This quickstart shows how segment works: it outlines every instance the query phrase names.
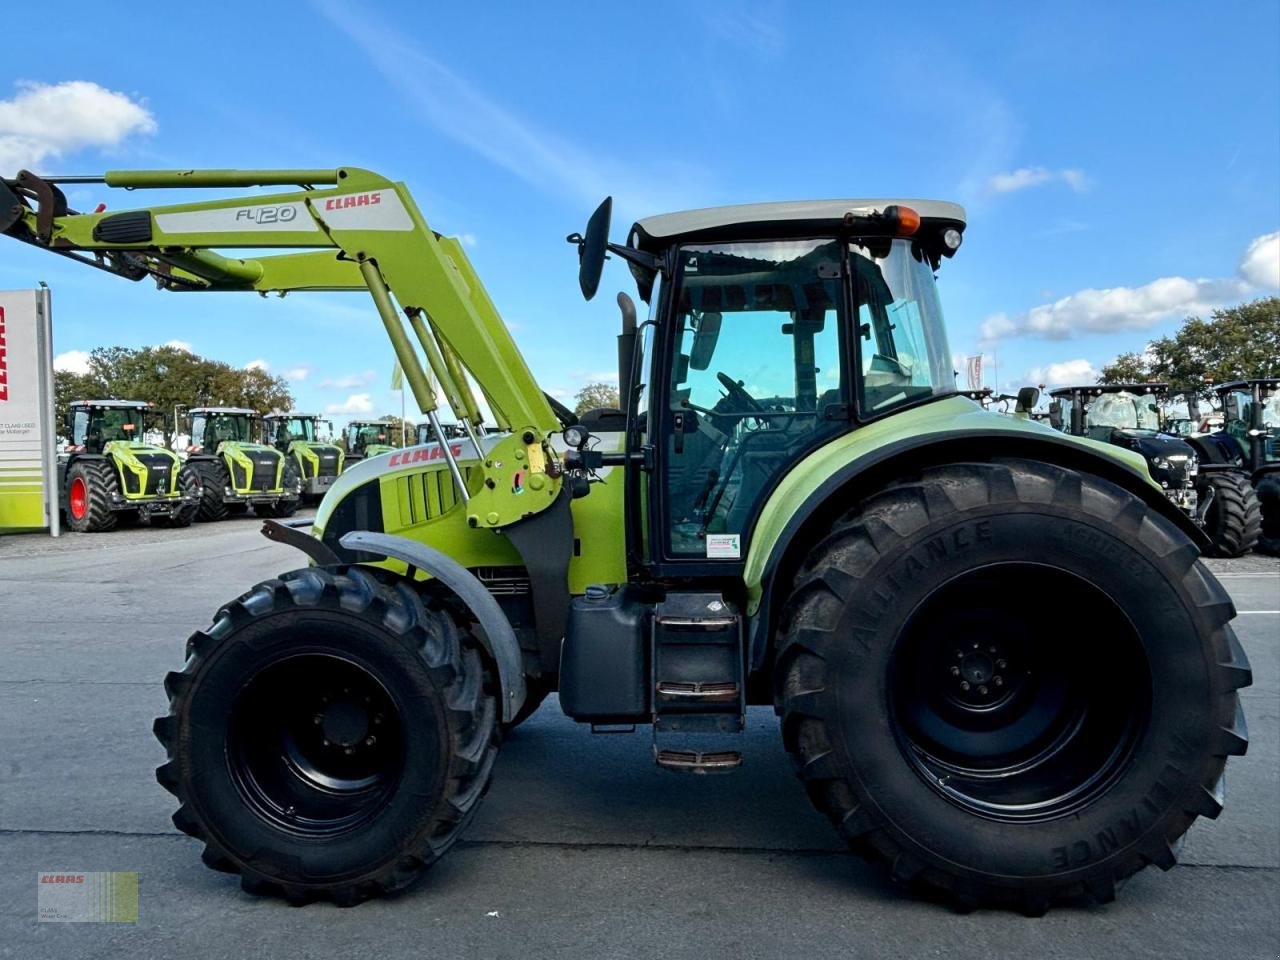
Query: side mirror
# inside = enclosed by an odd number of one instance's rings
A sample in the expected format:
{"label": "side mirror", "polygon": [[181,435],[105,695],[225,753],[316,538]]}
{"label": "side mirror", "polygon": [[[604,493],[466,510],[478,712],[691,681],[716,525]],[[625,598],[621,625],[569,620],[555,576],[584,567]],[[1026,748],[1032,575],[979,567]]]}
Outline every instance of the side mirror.
{"label": "side mirror", "polygon": [[1062,430],[1064,425],[1062,405],[1061,401],[1054,400],[1050,403],[1049,410],[1049,422],[1052,427],[1057,430]]}
{"label": "side mirror", "polygon": [[722,315],[717,312],[704,312],[698,320],[698,324],[693,341],[690,353],[689,367],[696,370],[706,370],[710,364],[717,343],[721,328]]}
{"label": "side mirror", "polygon": [[1029,413],[1035,406],[1039,402],[1040,392],[1038,388],[1029,386],[1021,388],[1018,392],[1016,400],[1015,412],[1020,413]]}
{"label": "side mirror", "polygon": [[568,242],[577,244],[580,264],[579,281],[581,292],[586,300],[591,300],[597,292],[602,273],[607,248],[612,206],[612,197],[606,197],[588,221],[585,236],[575,233],[567,237]]}

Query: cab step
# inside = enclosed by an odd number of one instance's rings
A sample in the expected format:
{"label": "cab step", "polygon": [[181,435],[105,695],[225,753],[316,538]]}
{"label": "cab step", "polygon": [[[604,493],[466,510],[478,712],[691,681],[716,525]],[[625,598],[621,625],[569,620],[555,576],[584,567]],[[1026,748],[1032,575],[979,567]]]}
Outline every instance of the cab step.
{"label": "cab step", "polygon": [[655,761],[658,766],[671,771],[699,774],[720,773],[731,772],[741,766],[743,758],[740,751],[697,751],[689,750],[655,749]]}

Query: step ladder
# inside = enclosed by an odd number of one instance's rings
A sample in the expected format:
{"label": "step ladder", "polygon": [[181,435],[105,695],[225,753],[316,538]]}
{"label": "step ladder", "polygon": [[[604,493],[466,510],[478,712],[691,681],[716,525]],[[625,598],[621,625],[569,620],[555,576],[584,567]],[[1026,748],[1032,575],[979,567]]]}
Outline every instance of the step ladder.
{"label": "step ladder", "polygon": [[[664,769],[702,774],[732,771],[742,764],[741,750],[723,748],[726,735],[741,735],[745,726],[744,629],[741,615],[718,593],[673,593],[657,605],[651,623],[652,732],[655,763]],[[687,740],[707,738],[717,741],[700,749],[689,749]],[[679,747],[663,743],[677,739]]]}

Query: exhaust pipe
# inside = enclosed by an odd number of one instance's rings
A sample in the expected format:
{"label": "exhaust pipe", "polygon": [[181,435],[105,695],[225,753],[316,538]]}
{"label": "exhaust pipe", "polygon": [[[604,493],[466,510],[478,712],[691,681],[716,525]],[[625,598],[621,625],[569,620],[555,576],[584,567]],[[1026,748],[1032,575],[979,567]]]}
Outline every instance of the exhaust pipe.
{"label": "exhaust pipe", "polygon": [[622,316],[622,331],[617,340],[619,384],[619,403],[624,413],[628,413],[632,405],[634,354],[637,333],[636,308],[633,299],[624,292],[619,292],[616,297]]}

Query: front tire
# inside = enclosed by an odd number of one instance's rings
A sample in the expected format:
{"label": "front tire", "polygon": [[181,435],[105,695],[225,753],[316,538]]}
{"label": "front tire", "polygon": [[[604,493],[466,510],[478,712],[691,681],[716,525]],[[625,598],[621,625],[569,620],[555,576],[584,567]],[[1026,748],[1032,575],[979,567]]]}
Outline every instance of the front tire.
{"label": "front tire", "polygon": [[255,507],[255,512],[258,516],[273,518],[285,518],[293,516],[299,507],[301,500],[301,476],[293,459],[287,458],[283,467],[281,483],[283,494],[280,499],[270,504],[260,504]]}
{"label": "front tire", "polygon": [[199,522],[215,522],[225,519],[228,515],[228,506],[224,498],[224,490],[230,486],[230,477],[224,463],[217,459],[196,461],[192,466],[199,480],[200,496],[195,518]]}
{"label": "front tire", "polygon": [[173,512],[165,517],[153,517],[152,524],[171,528],[184,528],[190,526],[198,511],[201,492],[200,479],[192,467],[184,465],[179,470],[177,483],[179,492],[184,502]]}
{"label": "front tire", "polygon": [[343,906],[407,887],[448,850],[473,815],[487,789],[498,747],[498,712],[490,676],[476,639],[458,625],[451,612],[403,583],[388,586],[358,566],[302,569],[260,584],[219,611],[209,631],[191,636],[185,669],[165,677],[171,708],[153,727],[169,758],[156,777],[182,804],[172,818],[179,829],[204,842],[203,860],[213,868],[239,874],[247,892],[283,896],[295,905],[326,897]]}
{"label": "front tire", "polygon": [[1225,758],[1244,753],[1248,741],[1237,690],[1252,682],[1248,662],[1228,623],[1235,610],[1186,535],[1131,494],[1096,477],[1031,461],[936,467],[889,487],[837,521],[800,570],[785,614],[775,674],[784,741],[811,798],[854,849],[889,866],[896,881],[969,905],[1012,906],[1034,915],[1067,898],[1112,899],[1116,883],[1152,862],[1166,869],[1174,865],[1176,845],[1197,816],[1216,817],[1222,808]]}
{"label": "front tire", "polygon": [[1214,494],[1205,516],[1204,531],[1213,543],[1213,556],[1227,558],[1240,557],[1252,550],[1261,533],[1262,521],[1258,497],[1246,475],[1236,471],[1215,472],[1206,476],[1207,486]]}
{"label": "front tire", "polygon": [[1280,556],[1280,477],[1274,474],[1263,477],[1256,487],[1256,494],[1260,505],[1261,519],[1261,532],[1255,546],[1257,552],[1274,556]]}
{"label": "front tire", "polygon": [[119,522],[119,515],[111,509],[112,495],[120,493],[118,479],[113,465],[108,460],[77,460],[67,470],[65,480],[64,510],[68,526],[74,532],[105,532],[115,529]]}

